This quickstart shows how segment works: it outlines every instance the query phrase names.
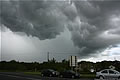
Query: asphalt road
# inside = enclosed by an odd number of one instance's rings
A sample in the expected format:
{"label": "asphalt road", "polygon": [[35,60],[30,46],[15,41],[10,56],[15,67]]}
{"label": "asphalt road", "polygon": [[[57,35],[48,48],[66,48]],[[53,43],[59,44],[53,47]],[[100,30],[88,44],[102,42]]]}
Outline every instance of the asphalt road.
{"label": "asphalt road", "polygon": [[0,73],[0,80],[96,80],[94,79],[74,79],[64,78],[50,77],[42,77],[34,75],[28,75],[20,73]]}
{"label": "asphalt road", "polygon": [[[33,78],[24,77],[11,75],[0,74],[0,80],[37,80]],[[37,79],[40,80],[42,79]]]}
{"label": "asphalt road", "polygon": [[[27,75],[22,73],[15,73],[15,72],[0,72],[0,80],[99,80],[99,79],[87,79],[87,78],[86,79],[84,78],[84,79],[69,79],[69,78],[58,78],[58,77],[40,77],[40,76],[36,76],[36,75]],[[105,80],[116,80],[116,79],[105,79]],[[118,80],[118,79],[117,80]]]}

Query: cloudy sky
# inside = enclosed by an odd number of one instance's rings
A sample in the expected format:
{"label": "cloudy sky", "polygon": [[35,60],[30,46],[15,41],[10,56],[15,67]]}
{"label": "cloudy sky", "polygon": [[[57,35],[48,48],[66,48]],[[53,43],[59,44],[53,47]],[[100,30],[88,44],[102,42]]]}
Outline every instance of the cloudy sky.
{"label": "cloudy sky", "polygon": [[68,59],[70,55],[74,55],[77,56],[79,61],[84,60],[96,62],[96,61],[109,60],[120,60],[120,1],[118,0],[8,0],[4,1],[0,1],[0,36],[1,34],[0,41],[1,46],[0,50],[1,54],[0,60],[10,60],[25,61],[30,62],[37,61],[41,62],[47,60],[47,54],[49,51],[51,60],[53,57],[57,60]]}

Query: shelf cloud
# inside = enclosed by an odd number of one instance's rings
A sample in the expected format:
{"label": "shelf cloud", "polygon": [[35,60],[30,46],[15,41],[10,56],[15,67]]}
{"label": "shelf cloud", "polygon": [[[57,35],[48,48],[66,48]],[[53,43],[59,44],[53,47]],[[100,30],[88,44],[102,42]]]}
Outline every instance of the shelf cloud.
{"label": "shelf cloud", "polygon": [[41,40],[51,39],[55,39],[57,35],[59,35],[64,31],[65,27],[70,31],[71,35],[71,39],[73,42],[75,46],[79,48],[79,55],[84,57],[89,56],[92,54],[98,53],[98,52],[102,51],[108,47],[112,45],[116,45],[120,43],[120,1],[114,0],[98,0],[100,1],[95,0],[91,0],[79,1],[77,0],[51,1],[44,0],[36,1],[31,0],[27,1],[20,1],[22,0],[15,1],[10,0],[6,1],[2,1],[1,4],[1,9],[0,14],[1,24],[6,26],[8,28],[13,32],[22,32],[29,36],[37,37]]}

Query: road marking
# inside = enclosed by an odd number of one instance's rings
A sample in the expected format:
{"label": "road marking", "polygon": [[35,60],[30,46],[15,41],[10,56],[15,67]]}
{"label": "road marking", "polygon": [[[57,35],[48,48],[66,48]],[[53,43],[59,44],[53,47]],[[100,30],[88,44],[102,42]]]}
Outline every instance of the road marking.
{"label": "road marking", "polygon": [[31,80],[40,80],[42,79],[32,78],[31,78],[19,76],[10,75],[0,74],[1,75],[12,77],[19,78],[23,78]]}

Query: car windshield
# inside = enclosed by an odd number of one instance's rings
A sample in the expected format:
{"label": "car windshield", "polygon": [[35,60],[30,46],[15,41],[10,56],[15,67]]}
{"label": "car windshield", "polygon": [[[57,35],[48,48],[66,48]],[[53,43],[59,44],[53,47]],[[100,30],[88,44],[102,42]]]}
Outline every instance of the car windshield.
{"label": "car windshield", "polygon": [[116,71],[114,72],[118,74],[120,73],[120,72]]}
{"label": "car windshield", "polygon": [[103,71],[100,72],[102,73],[108,73],[107,70],[103,70]]}
{"label": "car windshield", "polygon": [[120,72],[115,70],[109,70],[109,74],[110,72],[119,74]]}
{"label": "car windshield", "polygon": [[69,72],[74,73],[76,73],[74,71],[70,70],[69,71]]}
{"label": "car windshield", "polygon": [[52,72],[55,70],[49,69],[48,70]]}

